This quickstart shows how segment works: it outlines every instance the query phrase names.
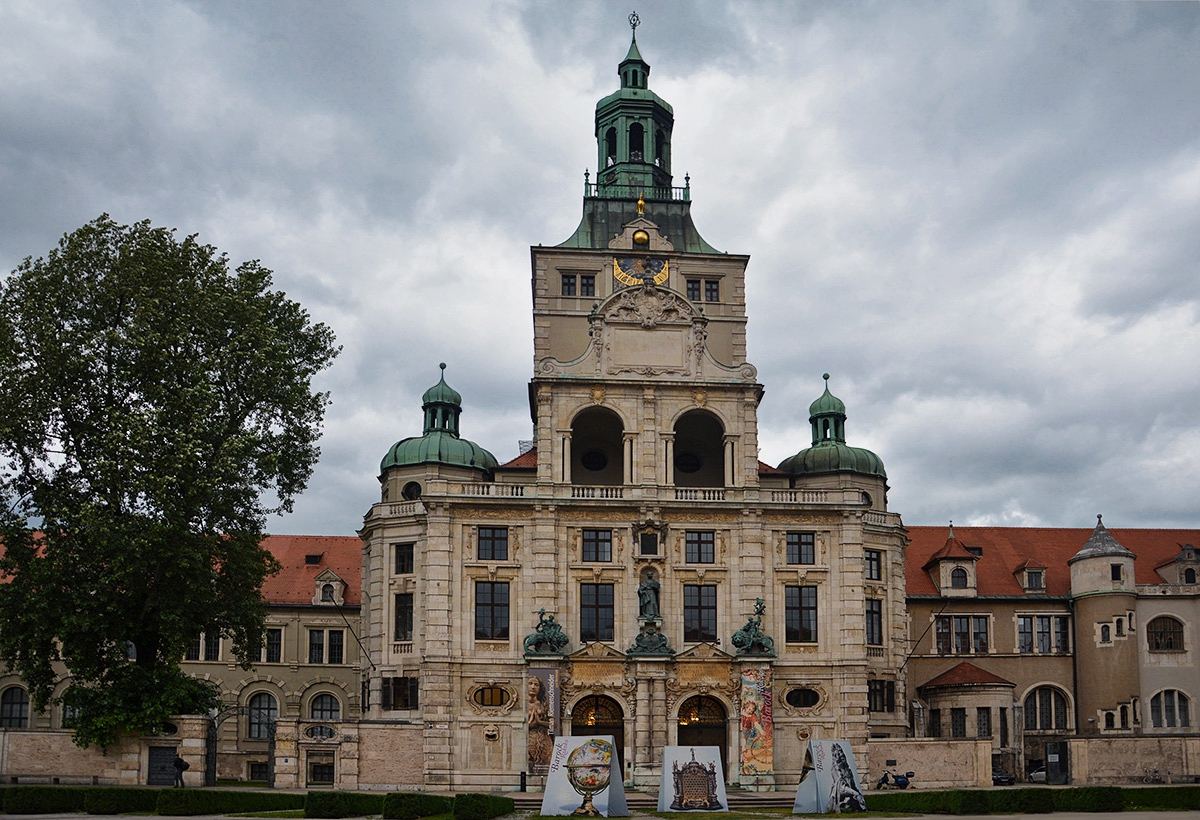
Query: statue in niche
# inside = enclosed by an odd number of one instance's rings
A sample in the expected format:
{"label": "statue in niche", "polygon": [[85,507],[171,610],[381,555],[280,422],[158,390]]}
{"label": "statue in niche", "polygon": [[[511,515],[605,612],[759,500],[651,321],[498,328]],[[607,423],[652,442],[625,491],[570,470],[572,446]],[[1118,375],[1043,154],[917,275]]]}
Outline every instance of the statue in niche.
{"label": "statue in niche", "polygon": [[660,585],[653,572],[647,574],[638,587],[639,607],[640,618],[648,620],[659,620],[661,615],[659,600]]}

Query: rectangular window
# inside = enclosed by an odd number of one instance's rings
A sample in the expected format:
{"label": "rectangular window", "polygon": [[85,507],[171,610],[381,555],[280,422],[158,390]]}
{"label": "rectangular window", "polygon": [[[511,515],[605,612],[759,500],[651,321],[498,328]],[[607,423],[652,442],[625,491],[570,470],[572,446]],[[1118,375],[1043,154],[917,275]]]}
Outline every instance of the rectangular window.
{"label": "rectangular window", "polygon": [[1038,653],[1049,653],[1051,649],[1051,618],[1048,616],[1037,616],[1035,621],[1036,631],[1036,644]]}
{"label": "rectangular window", "polygon": [[576,296],[576,276],[573,274],[562,274],[561,279],[561,296]]}
{"label": "rectangular window", "polygon": [[938,738],[942,737],[942,732],[941,709],[930,709],[929,714],[929,737]]}
{"label": "rectangular window", "polygon": [[394,569],[394,573],[398,575],[411,574],[414,572],[414,544],[409,543],[394,545],[395,554]]}
{"label": "rectangular window", "polygon": [[953,630],[954,652],[957,654],[968,654],[970,651],[970,616],[953,616],[952,620]]}
{"label": "rectangular window", "polygon": [[694,301],[699,301],[701,297],[701,281],[697,279],[690,279],[686,281],[686,295],[689,300]]}
{"label": "rectangular window", "polygon": [[966,738],[966,708],[951,708],[951,736],[954,738]]}
{"label": "rectangular window", "polygon": [[815,543],[814,534],[810,532],[787,532],[787,564],[810,565],[815,564]]}
{"label": "rectangular window", "polygon": [[973,651],[977,654],[985,654],[989,652],[988,633],[988,620],[986,616],[973,616]]}
{"label": "rectangular window", "polygon": [[341,630],[328,630],[328,655],[330,664],[340,664],[344,662],[344,654],[343,650],[344,632]]}
{"label": "rectangular window", "polygon": [[877,550],[865,550],[865,578],[868,580],[882,580],[881,557],[881,552]]}
{"label": "rectangular window", "polygon": [[309,631],[308,663],[313,664],[343,664],[344,634],[343,630],[333,630],[313,629]]}
{"label": "rectangular window", "polygon": [[937,654],[942,655],[950,654],[952,650],[951,635],[951,624],[949,616],[938,616],[935,622],[935,644]]}
{"label": "rectangular window", "polygon": [[612,530],[584,529],[582,537],[582,557],[584,562],[610,562],[612,558]]}
{"label": "rectangular window", "polygon": [[509,640],[509,584],[505,582],[495,582],[477,581],[475,584],[476,596],[475,629],[475,638],[481,640]]}
{"label": "rectangular window", "polygon": [[717,587],[713,585],[684,585],[684,642],[715,642],[717,638],[717,603],[716,599]]}
{"label": "rectangular window", "polygon": [[647,556],[658,555],[658,533],[640,533],[640,553]]}
{"label": "rectangular window", "polygon": [[1018,653],[1033,653],[1033,618],[1030,616],[1018,616]]}
{"label": "rectangular window", "polygon": [[278,663],[282,662],[282,628],[267,628],[265,632],[265,643],[263,656],[266,663]]}
{"label": "rectangular window", "polygon": [[876,599],[866,599],[866,643],[870,645],[881,646],[883,642],[883,635],[882,600]]}
{"label": "rectangular window", "polygon": [[813,586],[790,586],[785,588],[785,640],[789,643],[808,643],[817,641],[817,588]]}
{"label": "rectangular window", "polygon": [[415,709],[419,707],[419,696],[418,677],[397,677],[383,678],[381,692],[382,708],[387,711]]}
{"label": "rectangular window", "polygon": [[394,641],[404,642],[413,641],[414,623],[414,593],[405,593],[394,595]]}
{"label": "rectangular window", "polygon": [[585,297],[593,297],[596,295],[595,288],[595,275],[583,274],[580,277],[580,296]]}
{"label": "rectangular window", "polygon": [[1122,567],[1119,563],[1110,565],[1111,575],[1111,581],[1122,581]]}
{"label": "rectangular window", "polygon": [[710,564],[715,562],[714,534],[712,531],[687,531],[685,538],[685,560],[689,563],[703,563]]}
{"label": "rectangular window", "polygon": [[1009,746],[1008,710],[1007,707],[1000,707],[999,711],[1000,731],[1000,745],[1002,749]]}
{"label": "rectangular window", "polygon": [[869,702],[868,707],[870,712],[893,712],[895,708],[895,682],[891,681],[869,680],[868,698]]}
{"label": "rectangular window", "polygon": [[324,663],[324,630],[309,630],[309,643],[308,662],[311,664],[320,664]]}
{"label": "rectangular window", "polygon": [[614,584],[582,583],[581,588],[580,641],[612,641],[614,637]]}
{"label": "rectangular window", "polygon": [[[1055,635],[1055,653],[1070,653],[1070,639],[1069,618],[1065,616],[1056,616],[1054,619]],[[1117,621],[1117,634],[1121,636],[1123,623],[1120,618]]]}
{"label": "rectangular window", "polygon": [[204,661],[220,661],[220,636],[218,634],[212,636],[206,635],[204,639]]}
{"label": "rectangular window", "polygon": [[992,735],[991,720],[991,712],[989,707],[977,707],[977,738],[990,738]]}
{"label": "rectangular window", "polygon": [[479,560],[492,561],[508,560],[508,527],[484,527],[480,526],[478,532],[478,554]]}
{"label": "rectangular window", "polygon": [[184,659],[191,661],[198,661],[201,656],[201,635],[196,633],[186,649]]}
{"label": "rectangular window", "polygon": [[710,302],[715,302],[719,301],[719,280],[705,280],[704,285],[705,301]]}
{"label": "rectangular window", "polygon": [[1043,571],[1039,570],[1026,570],[1026,589],[1033,591],[1040,591],[1044,589]]}
{"label": "rectangular window", "polygon": [[251,762],[249,765],[249,781],[254,782],[266,782],[268,779],[269,768],[267,763],[263,762]]}

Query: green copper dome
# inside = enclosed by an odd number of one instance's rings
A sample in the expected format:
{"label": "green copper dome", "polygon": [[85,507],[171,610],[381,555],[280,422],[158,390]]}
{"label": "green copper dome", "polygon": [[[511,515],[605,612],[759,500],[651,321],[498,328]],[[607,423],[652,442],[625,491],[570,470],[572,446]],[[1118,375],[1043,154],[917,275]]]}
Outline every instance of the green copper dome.
{"label": "green copper dome", "polygon": [[461,395],[445,383],[444,372],[446,366],[443,362],[440,366],[443,372],[439,383],[425,392],[423,399],[425,424],[423,436],[404,439],[392,446],[381,462],[380,473],[384,473],[390,468],[432,463],[490,471],[499,464],[492,454],[473,442],[459,437],[459,417],[461,413]]}
{"label": "green copper dome", "polygon": [[830,393],[828,386],[829,374],[823,376],[826,382],[825,392],[810,407],[813,441],[813,445],[786,459],[778,465],[778,470],[793,476],[814,475],[845,472],[886,479],[885,467],[879,456],[869,450],[846,445],[844,428],[846,416],[844,403]]}

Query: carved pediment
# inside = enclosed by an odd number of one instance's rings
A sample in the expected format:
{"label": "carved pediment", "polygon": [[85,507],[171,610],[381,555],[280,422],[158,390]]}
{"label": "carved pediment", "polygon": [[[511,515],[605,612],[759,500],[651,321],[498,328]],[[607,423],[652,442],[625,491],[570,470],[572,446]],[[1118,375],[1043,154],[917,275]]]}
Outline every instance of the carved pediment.
{"label": "carved pediment", "polygon": [[617,659],[625,659],[624,654],[603,643],[591,643],[572,653],[568,656],[573,660],[592,658]]}
{"label": "carved pediment", "polygon": [[733,660],[733,656],[719,649],[714,644],[702,643],[677,654],[676,661],[699,660]]}
{"label": "carved pediment", "polygon": [[599,305],[590,316],[589,347],[576,359],[565,362],[549,357],[538,362],[539,375],[587,376],[682,377],[754,383],[757,377],[756,367],[748,363],[725,365],[713,358],[707,346],[707,318],[678,292],[648,282],[642,286],[619,289]]}

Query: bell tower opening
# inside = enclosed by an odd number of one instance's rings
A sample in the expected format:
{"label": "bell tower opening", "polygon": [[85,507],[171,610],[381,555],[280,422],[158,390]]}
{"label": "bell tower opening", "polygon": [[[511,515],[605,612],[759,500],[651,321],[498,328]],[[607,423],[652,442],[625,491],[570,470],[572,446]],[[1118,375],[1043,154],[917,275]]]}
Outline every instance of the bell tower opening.
{"label": "bell tower opening", "polygon": [[724,428],[720,420],[712,413],[702,410],[693,410],[683,415],[675,425],[673,469],[675,487],[721,487],[725,486],[724,443]]}
{"label": "bell tower opening", "polygon": [[595,407],[583,411],[576,416],[571,427],[571,483],[578,485],[622,485],[624,477],[623,443],[624,439],[623,423],[616,413],[604,408]]}

